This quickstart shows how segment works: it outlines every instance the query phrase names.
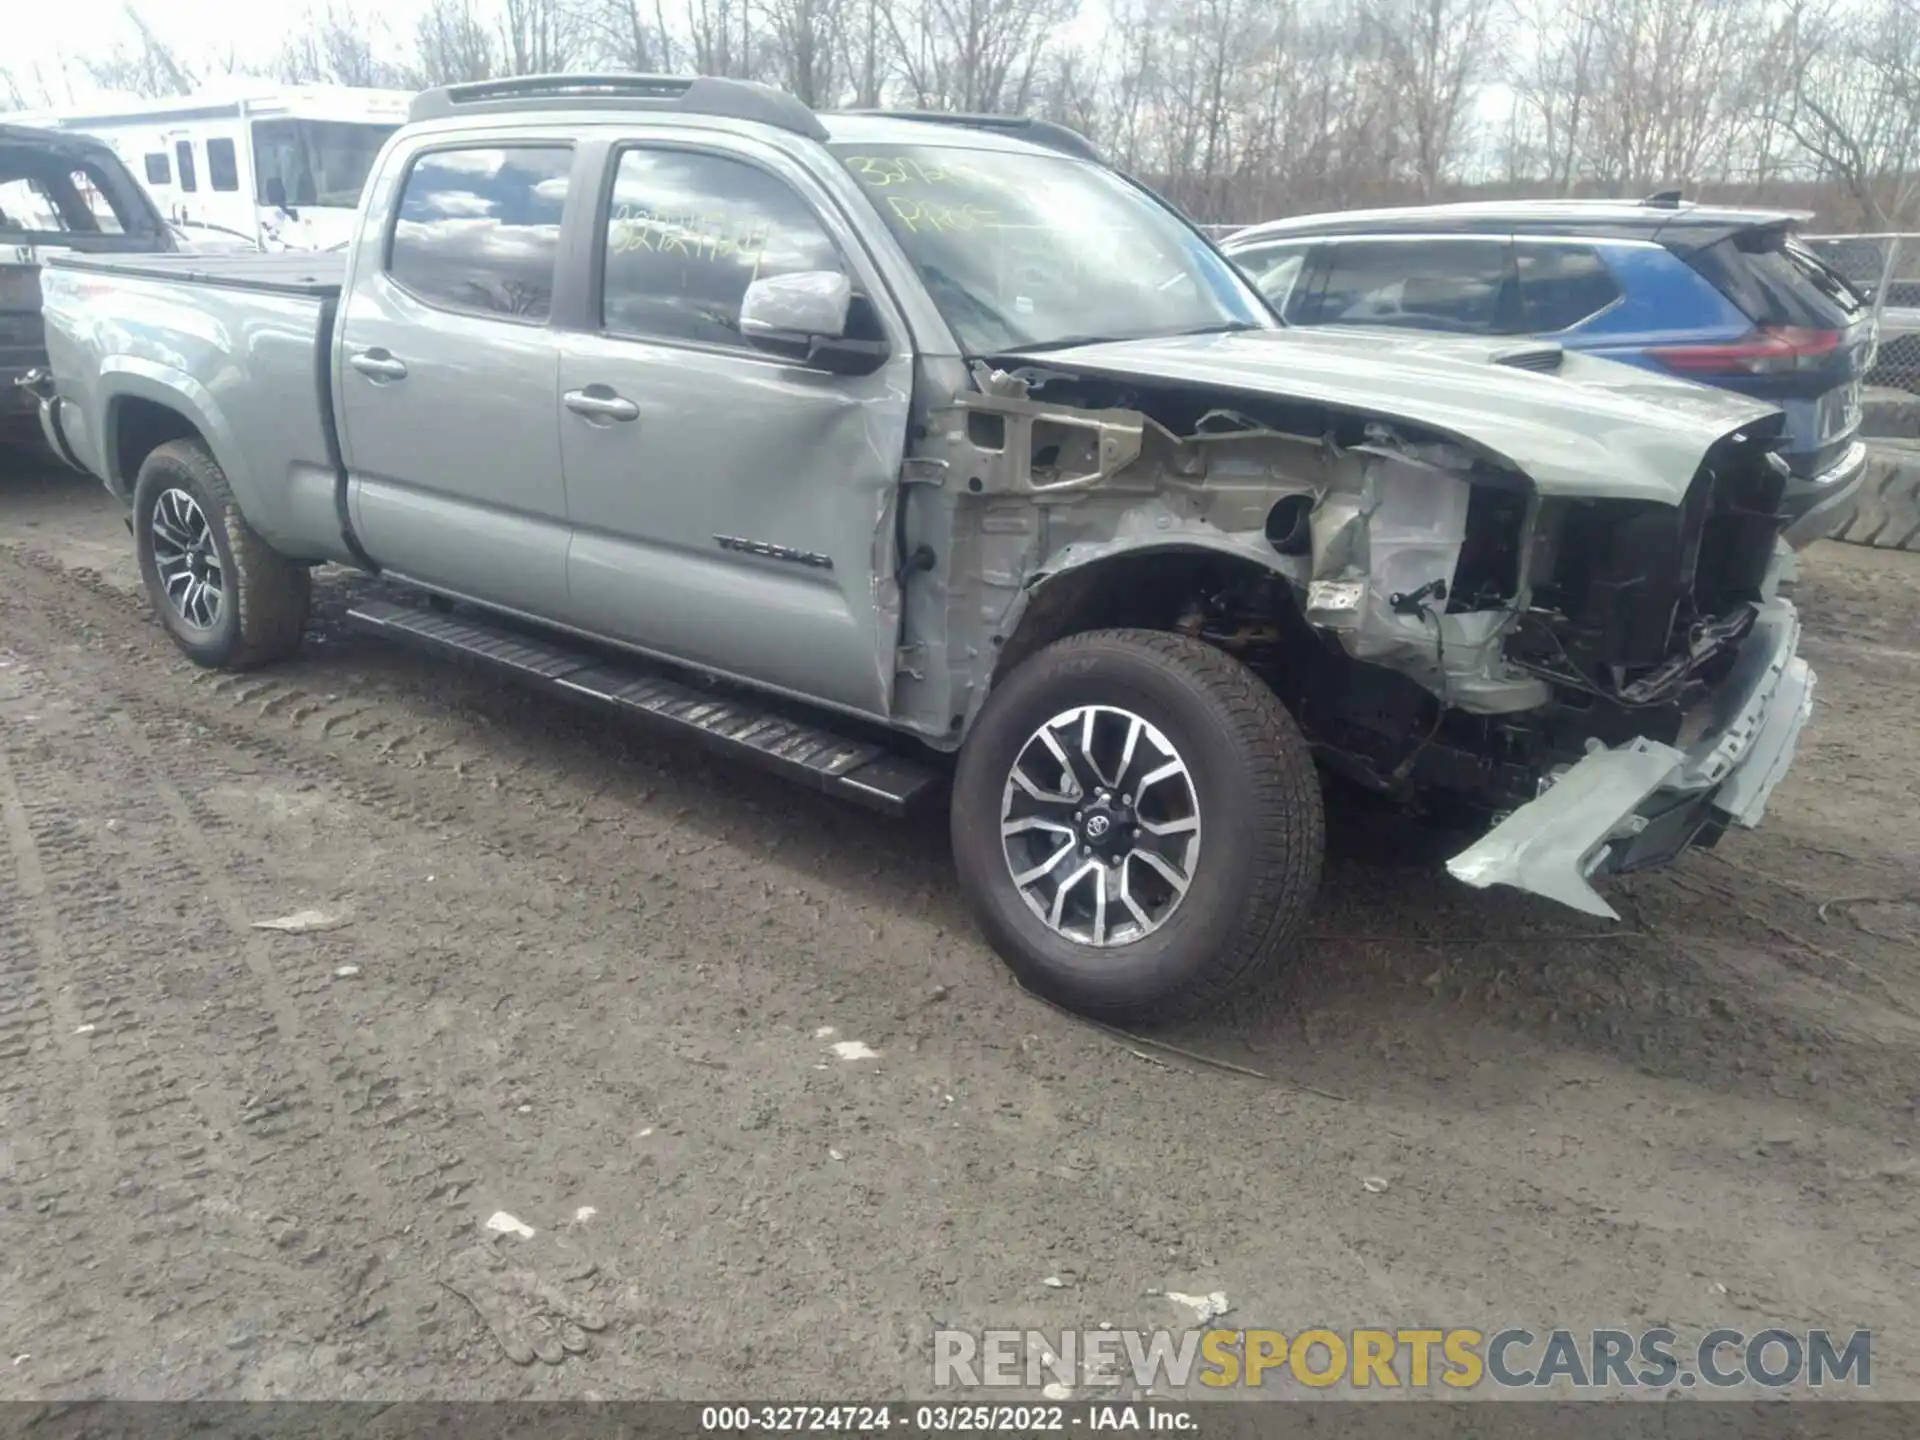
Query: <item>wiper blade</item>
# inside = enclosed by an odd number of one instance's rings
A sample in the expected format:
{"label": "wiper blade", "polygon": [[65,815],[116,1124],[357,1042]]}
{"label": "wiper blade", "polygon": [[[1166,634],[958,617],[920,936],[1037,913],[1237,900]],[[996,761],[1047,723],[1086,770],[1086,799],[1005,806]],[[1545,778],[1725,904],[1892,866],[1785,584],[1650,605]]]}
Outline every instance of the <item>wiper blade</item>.
{"label": "wiper blade", "polygon": [[1119,343],[1131,337],[1087,334],[1069,336],[1047,341],[1028,344],[1021,344],[1007,347],[1007,353],[1035,353],[1098,344]]}
{"label": "wiper blade", "polygon": [[1046,341],[1007,347],[1006,353],[1038,353],[1088,345],[1126,343],[1131,341],[1164,339],[1270,328],[1249,321],[1233,320],[1174,330],[1130,335],[1104,335],[1080,334]]}
{"label": "wiper blade", "polygon": [[1165,333],[1167,337],[1230,333],[1271,328],[1259,325],[1255,322],[1240,320],[1233,320],[1204,325]]}

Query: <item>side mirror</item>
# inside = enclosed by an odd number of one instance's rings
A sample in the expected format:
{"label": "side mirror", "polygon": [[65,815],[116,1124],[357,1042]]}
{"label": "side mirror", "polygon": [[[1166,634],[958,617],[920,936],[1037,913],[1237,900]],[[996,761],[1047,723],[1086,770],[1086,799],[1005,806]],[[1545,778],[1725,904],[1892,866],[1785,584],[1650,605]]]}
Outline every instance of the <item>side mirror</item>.
{"label": "side mirror", "polygon": [[849,277],[837,271],[803,271],[757,279],[748,286],[742,300],[739,325],[742,337],[755,347],[836,374],[870,374],[886,361],[891,350],[884,340],[849,339],[850,320],[854,314],[856,298]]}
{"label": "side mirror", "polygon": [[276,208],[285,209],[287,205],[287,193],[284,181],[277,176],[267,178],[264,187],[264,195],[267,204]]}
{"label": "side mirror", "polygon": [[748,286],[742,301],[740,320],[742,334],[751,341],[791,341],[795,339],[835,339],[844,337],[852,299],[852,284],[846,275],[831,271],[804,271],[757,279]]}

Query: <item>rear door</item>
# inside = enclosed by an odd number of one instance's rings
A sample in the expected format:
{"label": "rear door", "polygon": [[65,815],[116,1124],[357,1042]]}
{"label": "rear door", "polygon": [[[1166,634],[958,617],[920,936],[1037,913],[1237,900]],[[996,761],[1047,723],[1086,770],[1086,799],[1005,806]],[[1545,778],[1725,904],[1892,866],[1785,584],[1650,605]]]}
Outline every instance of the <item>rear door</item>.
{"label": "rear door", "polygon": [[1719,241],[1687,258],[1754,326],[1737,342],[1721,346],[1677,347],[1656,353],[1671,370],[1779,405],[1787,416],[1788,434],[1784,456],[1798,476],[1815,476],[1840,461],[1857,438],[1861,422],[1861,387],[1875,354],[1876,336],[1872,305],[1841,276],[1796,239],[1783,224],[1756,227]]}
{"label": "rear door", "polygon": [[[671,136],[634,133],[610,151],[590,265],[597,284],[560,358],[561,430],[573,538],[568,574],[575,623],[656,654],[875,716],[889,709],[899,624],[895,517],[913,368],[908,334],[860,242],[823,187],[786,154],[744,137],[692,137],[683,128]],[[842,272],[855,290],[849,337],[890,341],[890,359],[870,374],[836,374],[754,348],[740,334],[740,305],[751,280],[810,270]]]}
{"label": "rear door", "polygon": [[568,521],[559,442],[556,336],[551,327],[563,224],[569,212],[574,148],[569,138],[516,138],[510,141],[464,139],[417,151],[379,181],[342,303],[334,385],[355,524],[367,549],[381,564],[417,581],[549,620],[565,615]]}

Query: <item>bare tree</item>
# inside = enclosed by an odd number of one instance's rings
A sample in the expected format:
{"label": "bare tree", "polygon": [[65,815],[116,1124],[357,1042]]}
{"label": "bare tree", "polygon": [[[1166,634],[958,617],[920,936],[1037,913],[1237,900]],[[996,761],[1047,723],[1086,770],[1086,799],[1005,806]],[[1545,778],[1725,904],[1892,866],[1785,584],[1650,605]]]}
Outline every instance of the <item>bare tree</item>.
{"label": "bare tree", "polygon": [[580,28],[576,12],[563,0],[500,0],[501,54],[508,75],[554,74],[568,69],[580,47]]}
{"label": "bare tree", "polygon": [[848,0],[764,0],[763,12],[773,80],[811,106],[832,107],[844,97],[850,77],[848,42],[850,20]]}
{"label": "bare tree", "polygon": [[128,0],[122,14],[132,31],[131,37],[118,38],[103,54],[81,59],[81,65],[93,83],[104,89],[148,97],[190,94],[198,86],[198,75],[179,53],[157,33],[141,11]]}
{"label": "bare tree", "polygon": [[1793,58],[1787,128],[1827,177],[1840,185],[1861,221],[1878,230],[1913,223],[1920,208],[1920,13],[1911,0],[1881,0],[1870,8],[1850,7],[1822,12],[1796,7],[1790,19]]}
{"label": "bare tree", "polygon": [[394,86],[402,82],[401,68],[384,58],[393,48],[380,19],[358,15],[348,0],[330,0],[322,10],[308,10],[298,31],[284,43],[274,68],[277,77],[292,83],[322,83],[368,87]]}
{"label": "bare tree", "polygon": [[1597,65],[1598,24],[1595,0],[1570,0],[1563,4],[1546,3],[1517,6],[1518,28],[1532,39],[1506,76],[1515,98],[1508,162],[1510,174],[1544,178],[1556,195],[1571,194],[1578,176],[1592,114]]}
{"label": "bare tree", "polygon": [[1493,20],[1493,0],[1366,0],[1365,18],[1393,101],[1398,147],[1404,150],[1404,163],[1421,198],[1431,198],[1450,171],[1462,147],[1470,107],[1489,62],[1488,46]]}
{"label": "bare tree", "polygon": [[491,79],[502,73],[500,55],[492,30],[476,11],[472,0],[433,0],[417,22],[414,40],[415,60],[409,71],[410,82],[423,87]]}
{"label": "bare tree", "polygon": [[687,0],[685,18],[691,68],[698,74],[753,79],[756,72],[755,35],[752,8],[748,0]]}
{"label": "bare tree", "polygon": [[606,69],[638,73],[669,73],[674,70],[677,47],[659,0],[644,5],[642,0],[596,0],[579,14],[579,43],[583,57]]}
{"label": "bare tree", "polygon": [[1037,91],[1043,62],[1058,29],[1075,17],[1079,0],[899,0],[883,12],[898,72],[914,103],[923,108],[959,111],[1023,111],[1029,107]]}
{"label": "bare tree", "polygon": [[71,84],[64,80],[58,90],[39,61],[25,65],[0,66],[0,110],[27,110],[52,107],[72,101]]}

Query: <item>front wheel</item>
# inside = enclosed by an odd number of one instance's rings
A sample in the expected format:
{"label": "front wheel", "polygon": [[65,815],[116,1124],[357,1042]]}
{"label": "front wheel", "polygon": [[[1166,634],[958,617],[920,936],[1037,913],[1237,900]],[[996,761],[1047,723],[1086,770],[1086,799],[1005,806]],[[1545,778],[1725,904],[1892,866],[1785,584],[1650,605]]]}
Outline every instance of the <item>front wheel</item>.
{"label": "front wheel", "polygon": [[1320,792],[1309,750],[1295,723],[1267,686],[1236,660],[1199,640],[1159,632],[1116,630],[1076,635],[1042,650],[1014,670],[991,694],[960,757],[952,811],[952,840],[963,892],[990,941],[1027,987],[1074,1010],[1107,1020],[1133,1022],[1172,1019],[1207,1007],[1285,959],[1317,893],[1325,841]]}
{"label": "front wheel", "polygon": [[131,518],[139,565],[152,604],[180,650],[201,666],[240,670],[281,658],[298,645],[310,605],[310,575],[307,568],[275,552],[245,521],[217,462],[201,442],[183,439],[158,446],[143,462],[135,486]]}

